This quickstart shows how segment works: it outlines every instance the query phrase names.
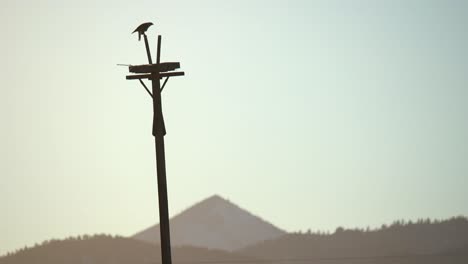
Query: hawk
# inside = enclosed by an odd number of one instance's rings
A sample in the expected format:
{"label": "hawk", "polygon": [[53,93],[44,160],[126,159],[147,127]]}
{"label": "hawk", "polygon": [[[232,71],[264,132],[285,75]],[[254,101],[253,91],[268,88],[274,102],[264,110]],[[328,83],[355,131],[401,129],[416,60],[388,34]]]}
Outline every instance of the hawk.
{"label": "hawk", "polygon": [[145,23],[144,23],[137,27],[132,33],[133,35],[133,33],[138,32],[138,39],[140,42],[141,38],[141,35],[144,35],[146,31],[147,31],[149,27],[153,25],[153,23],[149,22]]}

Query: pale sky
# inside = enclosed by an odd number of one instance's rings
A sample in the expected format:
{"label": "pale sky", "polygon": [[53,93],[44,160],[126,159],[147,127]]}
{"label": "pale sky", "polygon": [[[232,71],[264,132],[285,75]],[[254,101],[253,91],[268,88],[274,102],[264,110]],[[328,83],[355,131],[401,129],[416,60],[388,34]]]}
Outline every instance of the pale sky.
{"label": "pale sky", "polygon": [[144,47],[131,32],[141,23],[151,21],[155,23],[148,31],[154,55],[157,33],[163,36],[162,61],[180,61],[186,76],[170,79],[162,95],[167,131],[166,150],[170,214],[174,215],[196,202],[214,194],[218,194],[288,231],[305,230],[334,230],[337,226],[352,227],[378,226],[397,219],[442,218],[468,214],[468,102],[468,1],[329,1],[207,1],[35,1],[1,0],[0,25],[3,37],[0,43],[1,131],[0,166],[0,254],[48,239],[82,234],[107,233],[128,236],[158,222],[157,192],[153,138],[151,134],[152,108],[150,99],[138,81],[126,81],[127,67],[117,67],[117,63],[146,64]]}

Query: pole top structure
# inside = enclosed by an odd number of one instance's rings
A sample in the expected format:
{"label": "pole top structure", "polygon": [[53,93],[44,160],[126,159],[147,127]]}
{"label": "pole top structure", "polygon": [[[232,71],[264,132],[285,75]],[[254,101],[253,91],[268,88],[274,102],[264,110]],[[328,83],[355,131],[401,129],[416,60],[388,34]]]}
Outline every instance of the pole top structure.
{"label": "pole top structure", "polygon": [[[133,32],[138,32],[140,38],[143,34],[148,61],[148,64],[134,65],[129,65],[129,72],[134,74],[125,76],[127,80],[133,80],[138,79],[153,100],[153,130],[152,134],[157,138],[163,137],[166,133],[161,104],[161,93],[170,77],[182,76],[186,73],[180,72],[173,71],[181,67],[179,62],[166,62],[162,63],[160,62],[161,54],[161,43],[162,39],[160,35],[158,35],[157,50],[156,63],[153,64],[149,45],[147,36],[145,33],[148,29],[154,23],[148,22],[140,25]],[[148,88],[141,79],[149,79],[152,83],[152,93]],[[160,83],[160,79],[165,77],[166,78],[161,87]]]}
{"label": "pole top structure", "polygon": [[[162,37],[158,35],[156,63],[152,63],[152,58],[147,36],[145,33],[148,29],[154,23],[148,22],[142,24],[136,28],[134,32],[138,32],[139,38],[143,34],[148,61],[148,64],[134,65],[129,65],[129,72],[135,74],[127,75],[126,80],[134,80],[138,79],[147,92],[153,99],[154,112],[153,119],[153,135],[156,137],[165,135],[166,133],[161,106],[161,98],[160,94],[166,85],[169,77],[184,76],[185,72],[175,71],[175,70],[180,68],[180,62],[160,62],[161,54],[161,47]],[[141,79],[147,79],[152,81],[152,93]],[[165,79],[161,87],[160,80],[165,77]]]}
{"label": "pole top structure", "polygon": [[154,24],[152,22],[148,22],[142,24],[135,29],[132,33],[138,32],[140,41],[141,35],[143,35],[145,41],[145,45],[148,58],[148,64],[134,65],[129,65],[129,73],[140,73],[136,75],[127,75],[126,78],[127,80],[142,79],[150,79],[167,77],[182,76],[186,74],[183,72],[175,72],[173,71],[180,68],[180,62],[160,62],[161,52],[161,37],[159,34],[158,37],[156,62],[157,63],[153,64],[150,50],[146,34],[147,29]]}

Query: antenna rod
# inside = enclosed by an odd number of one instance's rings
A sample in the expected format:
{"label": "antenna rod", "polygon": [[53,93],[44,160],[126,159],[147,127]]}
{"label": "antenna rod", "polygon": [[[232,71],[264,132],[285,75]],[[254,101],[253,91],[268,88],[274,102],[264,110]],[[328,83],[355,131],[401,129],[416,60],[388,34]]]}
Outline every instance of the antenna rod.
{"label": "antenna rod", "polygon": [[148,63],[151,64],[152,64],[152,60],[149,46],[148,41],[146,34],[143,34],[145,43],[146,50],[148,59]]}
{"label": "antenna rod", "polygon": [[156,64],[160,64],[161,48],[161,43],[162,39],[161,35],[158,35],[157,50]]}

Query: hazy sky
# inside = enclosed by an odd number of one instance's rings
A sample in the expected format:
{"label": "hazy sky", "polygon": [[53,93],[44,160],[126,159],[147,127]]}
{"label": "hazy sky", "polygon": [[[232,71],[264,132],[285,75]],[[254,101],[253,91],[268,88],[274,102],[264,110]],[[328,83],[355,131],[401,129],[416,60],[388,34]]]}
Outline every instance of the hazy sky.
{"label": "hazy sky", "polygon": [[128,69],[116,63],[142,64],[146,62],[143,43],[130,33],[142,22],[152,21],[156,24],[147,31],[154,49],[157,34],[163,34],[162,61],[180,61],[186,77],[171,78],[163,94],[167,133],[166,146],[170,214],[174,215],[196,202],[216,193],[289,231],[312,229],[333,230],[338,226],[353,227],[378,226],[396,219],[441,218],[468,214],[468,86],[468,1],[271,1],[74,1],[37,1],[1,0],[0,21],[2,36],[0,43],[1,131],[0,166],[0,255],[19,247],[48,239],[88,233],[105,233],[129,235],[158,222],[154,146],[151,134],[152,109],[151,100],[138,82],[125,80]]}

